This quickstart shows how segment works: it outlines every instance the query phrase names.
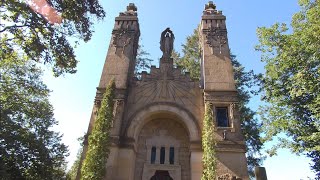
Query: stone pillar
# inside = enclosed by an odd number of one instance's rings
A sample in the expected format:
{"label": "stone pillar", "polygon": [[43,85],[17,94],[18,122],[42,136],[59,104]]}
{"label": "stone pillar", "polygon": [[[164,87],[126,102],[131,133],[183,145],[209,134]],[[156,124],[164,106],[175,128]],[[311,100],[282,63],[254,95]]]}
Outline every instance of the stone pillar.
{"label": "stone pillar", "polygon": [[192,151],[191,154],[190,158],[191,172],[191,180],[200,180],[202,175],[202,155],[203,153],[199,151]]}
{"label": "stone pillar", "polygon": [[134,178],[134,174],[136,155],[134,149],[130,148],[120,148],[119,150],[118,161],[118,165],[117,174],[114,175],[112,179],[117,180],[133,180]]}
{"label": "stone pillar", "polygon": [[161,148],[162,147],[158,146],[156,148],[156,157],[155,164],[160,164],[160,158]]}
{"label": "stone pillar", "polygon": [[[87,133],[87,135],[90,135],[95,122],[97,109],[99,108],[101,99],[104,92],[107,84],[114,78],[116,85],[116,99],[118,99],[115,107],[114,114],[115,115],[114,122],[111,132],[112,140],[112,145],[117,146],[119,141],[119,137],[122,120],[123,112],[125,105],[126,90],[131,79],[134,73],[135,63],[138,46],[138,42],[140,34],[138,19],[137,14],[137,10],[136,6],[132,3],[130,3],[125,12],[120,13],[118,17],[115,18],[115,22],[113,32],[112,30],[112,35],[100,80],[99,87],[97,87],[97,91],[96,95],[95,104],[93,108]],[[86,153],[89,145],[85,143],[80,162],[81,165],[86,156]],[[115,148],[110,156],[107,163],[111,163],[109,159],[115,159],[118,157],[112,157],[117,155],[117,151]],[[76,179],[79,180],[81,177],[81,171],[80,173],[81,166],[79,168]],[[124,178],[126,180],[133,178]],[[127,162],[126,165],[131,164]],[[134,162],[133,165],[134,168]]]}
{"label": "stone pillar", "polygon": [[106,166],[106,174],[105,178],[107,179],[111,179],[113,178],[115,174],[113,174],[117,171],[118,167],[118,158],[119,148],[116,146],[112,147],[110,147],[110,152],[108,160]]}
{"label": "stone pillar", "polygon": [[255,172],[256,180],[267,180],[267,178],[266,169],[263,167],[255,167]]}
{"label": "stone pillar", "polygon": [[[217,125],[212,136],[217,140],[216,152],[216,156],[219,163],[219,168],[217,168],[217,176],[223,175],[227,172],[232,172],[231,176],[235,176],[245,180],[249,178],[247,171],[247,162],[245,154],[246,148],[244,138],[241,131],[240,116],[238,116],[237,109],[232,105],[238,103],[238,93],[235,86],[235,82],[228,41],[226,22],[226,17],[221,13],[223,12],[216,9],[216,5],[210,0],[209,3],[205,5],[199,29],[199,38],[201,49],[202,58],[201,61],[201,83],[204,93],[204,102],[205,102],[213,106],[213,119],[215,124],[217,124],[217,119],[215,111],[215,107],[223,107],[228,109],[228,115],[229,127],[218,127]],[[192,169],[192,177],[198,179],[200,171],[194,170],[198,167],[191,163]],[[198,157],[191,152],[191,162],[196,157]],[[226,138],[223,137],[225,133]]]}
{"label": "stone pillar", "polygon": [[210,1],[205,7],[200,25],[199,34],[200,35],[199,39],[200,41],[202,58],[201,63],[201,85],[205,91],[235,91],[235,84],[233,74],[233,70],[231,62],[229,46],[228,45],[227,31],[225,22],[226,18],[221,11],[216,10],[216,6]]}
{"label": "stone pillar", "polygon": [[170,158],[169,160],[170,156],[170,146],[166,146],[165,149],[165,163],[163,164],[168,164],[166,165],[170,164]]}
{"label": "stone pillar", "polygon": [[137,14],[137,10],[136,6],[131,2],[127,7],[127,11],[120,13],[118,17],[115,18],[114,28],[112,32],[112,36],[103,70],[101,76],[99,87],[105,88],[107,83],[112,79],[115,79],[116,87],[120,89],[127,89],[128,84],[131,80],[134,73],[135,64],[138,46],[138,42],[140,34],[138,19]]}
{"label": "stone pillar", "polygon": [[147,163],[151,163],[151,149],[152,147],[148,145],[147,148],[147,155],[146,160],[147,158]]}

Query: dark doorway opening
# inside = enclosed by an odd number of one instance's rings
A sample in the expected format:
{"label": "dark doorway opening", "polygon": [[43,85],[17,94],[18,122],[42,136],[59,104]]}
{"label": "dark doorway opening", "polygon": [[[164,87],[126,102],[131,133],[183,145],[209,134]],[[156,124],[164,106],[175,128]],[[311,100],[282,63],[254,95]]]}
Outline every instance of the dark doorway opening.
{"label": "dark doorway opening", "polygon": [[170,176],[168,171],[158,170],[157,170],[154,175],[155,176],[152,176],[150,180],[173,180]]}

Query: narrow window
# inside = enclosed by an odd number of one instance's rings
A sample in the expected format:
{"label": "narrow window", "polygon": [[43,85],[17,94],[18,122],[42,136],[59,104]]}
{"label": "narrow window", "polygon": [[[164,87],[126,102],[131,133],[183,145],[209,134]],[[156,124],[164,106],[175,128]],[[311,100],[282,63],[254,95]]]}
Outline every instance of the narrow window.
{"label": "narrow window", "polygon": [[165,147],[161,147],[160,152],[160,164],[164,164],[165,160]]}
{"label": "narrow window", "polygon": [[169,159],[170,164],[174,164],[174,147],[170,147],[170,153],[169,156],[170,154]]}
{"label": "narrow window", "polygon": [[217,107],[216,110],[216,114],[218,127],[229,127],[228,112],[228,108],[226,107]]}
{"label": "narrow window", "polygon": [[151,164],[154,164],[155,163],[156,155],[156,147],[152,147],[151,152]]}

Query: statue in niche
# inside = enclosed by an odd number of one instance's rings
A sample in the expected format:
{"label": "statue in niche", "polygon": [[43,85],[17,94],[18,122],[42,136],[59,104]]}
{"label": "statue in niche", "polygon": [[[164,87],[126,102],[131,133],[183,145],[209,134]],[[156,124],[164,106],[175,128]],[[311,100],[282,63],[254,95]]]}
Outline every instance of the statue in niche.
{"label": "statue in niche", "polygon": [[172,51],[173,49],[174,35],[172,31],[171,32],[170,28],[167,28],[161,33],[160,48],[163,53],[163,56],[161,57],[166,58],[170,58],[171,56]]}

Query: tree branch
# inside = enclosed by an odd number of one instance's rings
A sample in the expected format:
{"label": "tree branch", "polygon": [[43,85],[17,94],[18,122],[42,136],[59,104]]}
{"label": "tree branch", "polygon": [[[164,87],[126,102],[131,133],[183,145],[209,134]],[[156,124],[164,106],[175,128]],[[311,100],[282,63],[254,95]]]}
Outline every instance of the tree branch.
{"label": "tree branch", "polygon": [[26,24],[22,24],[24,25],[19,25],[7,26],[0,30],[0,33],[4,32],[9,29],[14,28],[28,27],[30,26]]}

